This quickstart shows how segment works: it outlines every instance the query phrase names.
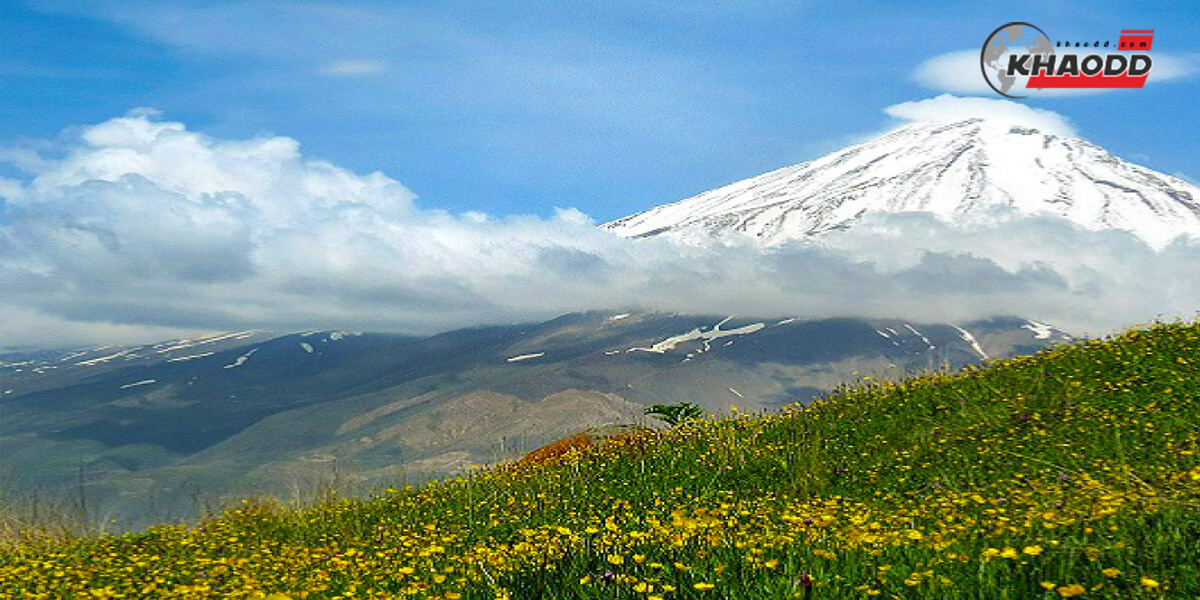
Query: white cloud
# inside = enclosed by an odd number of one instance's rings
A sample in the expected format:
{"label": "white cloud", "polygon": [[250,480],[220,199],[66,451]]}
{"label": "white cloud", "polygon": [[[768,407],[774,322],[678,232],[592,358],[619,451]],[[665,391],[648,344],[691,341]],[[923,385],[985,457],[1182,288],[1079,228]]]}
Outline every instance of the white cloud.
{"label": "white cloud", "polygon": [[1154,63],[1150,77],[1147,79],[1147,83],[1158,83],[1188,78],[1200,71],[1200,54],[1174,55],[1170,54],[1154,53]]}
{"label": "white cloud", "polygon": [[[948,52],[929,58],[916,67],[912,74],[912,79],[928,89],[951,93],[996,95],[986,81],[980,69],[980,49],[969,49]],[[1153,52],[1154,64],[1146,85],[1179,80],[1189,77],[1200,71],[1200,55],[1190,54],[1181,55]],[[1017,95],[1045,97],[1092,95],[1118,91],[1110,89],[1061,89],[1031,90],[1021,89]]]}
{"label": "white cloud", "polygon": [[[4,212],[0,219],[0,335],[6,345],[55,345],[159,339],[195,330],[340,328],[428,333],[468,325],[549,318],[570,311],[631,306],[685,312],[820,316],[857,315],[943,322],[1011,313],[1095,333],[1161,315],[1193,315],[1200,306],[1200,247],[1179,244],[1157,252],[1121,232],[1089,233],[1052,218],[1013,218],[968,230],[950,227],[924,214],[875,217],[861,227],[831,238],[827,247],[792,245],[765,252],[750,247],[694,248],[659,239],[625,240],[599,230],[578,210],[564,209],[549,217],[454,214],[415,206],[412,193],[382,173],[360,175],[302,155],[298,143],[283,136],[224,141],[187,130],[183,125],[140,112],[82,129],[72,143],[53,156],[25,162],[29,177],[0,186]],[[971,99],[936,99],[889,110],[900,118],[931,118]],[[1064,127],[1045,113],[1021,113]]]}
{"label": "white cloud", "polygon": [[980,50],[960,50],[939,55],[929,59],[920,64],[914,72],[913,77],[918,83],[932,90],[954,93],[983,94],[994,94],[993,90],[989,87],[980,70]]}
{"label": "white cloud", "polygon": [[983,118],[994,122],[1035,128],[1046,132],[1068,137],[1076,137],[1077,133],[1067,118],[1053,111],[1035,108],[1013,101],[997,99],[969,97],[960,97],[944,94],[934,98],[897,104],[886,108],[885,113],[892,117],[906,121],[925,122],[955,122],[970,118]]}
{"label": "white cloud", "polygon": [[[970,118],[980,118],[1002,127],[1018,126],[1038,129],[1068,137],[1078,137],[1073,124],[1065,116],[1049,110],[1033,108],[1018,102],[997,98],[961,97],[946,93],[934,98],[901,103],[886,107],[883,112],[899,122],[901,126],[911,123],[951,123]],[[823,155],[866,142],[894,130],[897,125],[893,120],[882,128],[817,140],[811,140],[805,145],[807,152],[796,156],[793,162],[801,162],[815,155]]]}
{"label": "white cloud", "polygon": [[159,341],[171,339],[192,338],[217,332],[213,329],[164,327],[96,321],[73,320],[31,308],[0,303],[0,339],[5,340],[0,349],[19,348],[59,348],[79,346],[98,347],[124,341]]}
{"label": "white cloud", "polygon": [[387,64],[383,61],[368,59],[345,59],[331,62],[319,69],[319,73],[323,75],[341,77],[357,77],[378,74],[387,70]]}
{"label": "white cloud", "polygon": [[1172,176],[1182,180],[1195,186],[1200,186],[1200,179],[1195,178],[1181,172],[1173,172]]}

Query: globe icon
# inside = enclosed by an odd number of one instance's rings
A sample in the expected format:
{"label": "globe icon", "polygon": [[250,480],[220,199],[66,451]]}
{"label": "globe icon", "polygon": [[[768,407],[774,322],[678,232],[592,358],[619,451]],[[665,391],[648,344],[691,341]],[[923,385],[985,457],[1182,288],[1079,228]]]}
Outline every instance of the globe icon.
{"label": "globe icon", "polygon": [[1028,77],[1017,75],[1007,75],[1006,70],[1010,54],[1053,54],[1054,50],[1048,37],[1042,30],[1028,23],[1014,22],[1001,26],[990,35],[982,48],[980,60],[983,76],[993,90],[1002,95],[1012,98],[1023,98],[1010,92],[1025,91],[1024,84]]}

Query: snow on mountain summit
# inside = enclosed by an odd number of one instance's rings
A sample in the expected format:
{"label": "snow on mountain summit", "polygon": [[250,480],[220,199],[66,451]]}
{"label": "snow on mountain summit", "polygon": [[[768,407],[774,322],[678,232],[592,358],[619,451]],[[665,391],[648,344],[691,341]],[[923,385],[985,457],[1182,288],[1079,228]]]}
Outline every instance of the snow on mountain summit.
{"label": "snow on mountain summit", "polygon": [[804,163],[780,169],[604,224],[604,228],[626,237],[646,237],[662,234],[690,238],[741,233],[768,247],[797,239],[816,239],[826,232],[848,228],[860,217],[871,212],[929,212],[957,224],[988,222],[999,208],[1032,215],[1056,214],[1090,230],[1114,228],[1130,231],[1152,246],[1161,247],[1180,235],[1200,237],[1200,189],[1184,181],[1123,160],[1089,142],[999,120],[970,118],[954,122],[910,124],[871,140]]}

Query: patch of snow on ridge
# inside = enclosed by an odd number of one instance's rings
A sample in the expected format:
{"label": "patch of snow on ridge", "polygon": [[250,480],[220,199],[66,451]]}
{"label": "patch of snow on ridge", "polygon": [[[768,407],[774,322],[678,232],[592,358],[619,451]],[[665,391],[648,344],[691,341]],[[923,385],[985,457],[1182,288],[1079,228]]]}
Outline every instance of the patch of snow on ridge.
{"label": "patch of snow on ridge", "polygon": [[975,351],[984,359],[989,359],[991,358],[983,349],[976,338],[971,333],[965,329],[956,325],[952,325],[955,329],[959,331],[960,335],[964,341],[968,342]]}
{"label": "patch of snow on ridge", "polygon": [[215,354],[215,351],[207,352],[168,359],[166,362],[179,362],[191,360],[206,357]]}
{"label": "patch of snow on ridge", "polygon": [[123,385],[118,389],[125,389],[147,385],[152,384],[158,381],[154,379],[147,379]]}
{"label": "patch of snow on ridge", "polygon": [[1054,329],[1053,327],[1047,324],[1029,320],[1026,325],[1021,326],[1031,331],[1036,339],[1049,339],[1051,336]]}
{"label": "patch of snow on ridge", "polygon": [[908,324],[905,324],[905,327],[911,331],[914,334],[920,337],[927,345],[931,349],[936,348],[926,336]]}
{"label": "patch of snow on ridge", "polygon": [[544,351],[539,353],[535,353],[520,355],[512,357],[506,359],[506,362],[516,362],[534,359],[539,358],[545,355]]}
{"label": "patch of snow on ridge", "polygon": [[238,367],[244,365],[253,354],[258,351],[258,348],[253,348],[246,353],[240,356],[232,363],[223,367],[225,369],[230,369]]}
{"label": "patch of snow on ridge", "polygon": [[221,334],[197,340],[182,340],[175,344],[156,351],[158,353],[167,353],[172,351],[216,342],[231,339],[245,339],[255,334],[254,330],[243,331]]}
{"label": "patch of snow on ridge", "polygon": [[77,366],[91,366],[105,362],[130,354],[135,349],[128,349],[116,353],[101,357],[75,363]]}
{"label": "patch of snow on ridge", "polygon": [[621,314],[615,315],[608,318],[609,321],[614,321],[623,319],[627,318],[632,315],[628,313],[623,313]]}
{"label": "patch of snow on ridge", "polygon": [[639,347],[630,348],[627,352],[639,351],[663,354],[688,341],[699,340],[703,341],[704,346],[701,352],[709,350],[713,340],[729,336],[744,335],[756,332],[764,328],[765,324],[760,322],[729,330],[722,330],[721,327],[734,317],[727,317],[707,331],[697,328],[685,333],[667,338],[647,348]]}
{"label": "patch of snow on ridge", "polygon": [[307,343],[301,342],[299,345],[305,352],[310,354],[314,352],[313,346]]}

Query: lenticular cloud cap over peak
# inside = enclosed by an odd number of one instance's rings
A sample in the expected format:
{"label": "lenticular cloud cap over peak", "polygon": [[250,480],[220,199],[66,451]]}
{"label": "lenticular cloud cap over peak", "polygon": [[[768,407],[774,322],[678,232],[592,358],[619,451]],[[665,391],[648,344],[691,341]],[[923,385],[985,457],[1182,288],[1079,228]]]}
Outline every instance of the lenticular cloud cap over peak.
{"label": "lenticular cloud cap over peak", "polygon": [[972,119],[981,119],[987,123],[1001,127],[1020,127],[1036,129],[1044,133],[1067,137],[1078,137],[1076,130],[1067,118],[1055,112],[1030,107],[1013,101],[971,97],[960,97],[944,94],[934,98],[897,104],[885,109],[885,113],[892,117],[908,122],[927,123],[952,123]]}

